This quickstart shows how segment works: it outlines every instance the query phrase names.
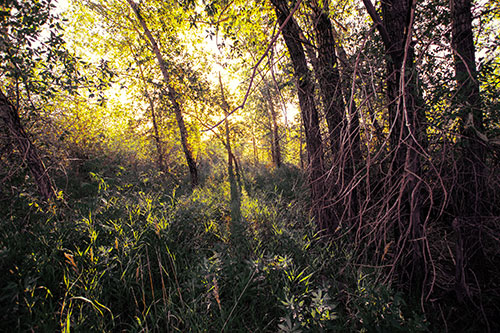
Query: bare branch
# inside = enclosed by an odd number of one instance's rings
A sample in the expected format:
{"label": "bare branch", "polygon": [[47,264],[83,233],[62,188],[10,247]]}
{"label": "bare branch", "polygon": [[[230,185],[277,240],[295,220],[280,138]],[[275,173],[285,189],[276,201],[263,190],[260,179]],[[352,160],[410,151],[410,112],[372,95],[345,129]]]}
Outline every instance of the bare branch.
{"label": "bare branch", "polygon": [[391,48],[392,42],[386,29],[380,17],[377,13],[375,8],[371,2],[371,0],[363,0],[363,2],[366,8],[368,13],[372,19],[377,29],[381,35],[383,42],[388,50]]}

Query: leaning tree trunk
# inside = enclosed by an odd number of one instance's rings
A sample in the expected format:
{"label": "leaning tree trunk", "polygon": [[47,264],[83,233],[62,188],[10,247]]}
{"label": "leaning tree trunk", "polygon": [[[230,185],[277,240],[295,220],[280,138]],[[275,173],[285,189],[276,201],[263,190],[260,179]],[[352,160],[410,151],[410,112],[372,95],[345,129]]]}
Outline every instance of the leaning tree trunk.
{"label": "leaning tree trunk", "polygon": [[309,180],[311,191],[312,209],[318,228],[322,231],[329,233],[333,233],[337,228],[339,221],[332,207],[326,204],[327,199],[329,195],[328,189],[325,184],[325,171],[324,160],[319,118],[314,99],[314,86],[311,78],[311,74],[308,68],[303,46],[300,41],[301,31],[295,20],[291,16],[285,0],[270,0],[274,6],[279,23],[283,26],[282,31],[283,36],[292,61],[298,92],[299,103],[306,137],[306,149],[308,153],[309,163]]}
{"label": "leaning tree trunk", "polygon": [[40,195],[46,200],[54,197],[55,193],[51,179],[36,148],[30,139],[23,127],[17,110],[3,93],[4,92],[0,91],[0,119],[2,120],[6,127],[10,140],[15,142],[16,146],[23,158],[38,187]]}
{"label": "leaning tree trunk", "polygon": [[173,108],[176,118],[180,133],[182,146],[189,169],[191,178],[191,183],[193,187],[198,185],[198,173],[196,163],[193,157],[192,150],[188,141],[188,133],[183,118],[181,106],[178,101],[178,94],[174,87],[171,85],[169,73],[167,69],[167,65],[161,53],[157,43],[150,31],[145,21],[140,12],[137,4],[132,0],[127,0],[136,15],[137,18],[144,31],[144,33],[150,42],[151,46],[159,64],[167,89],[167,95]]}

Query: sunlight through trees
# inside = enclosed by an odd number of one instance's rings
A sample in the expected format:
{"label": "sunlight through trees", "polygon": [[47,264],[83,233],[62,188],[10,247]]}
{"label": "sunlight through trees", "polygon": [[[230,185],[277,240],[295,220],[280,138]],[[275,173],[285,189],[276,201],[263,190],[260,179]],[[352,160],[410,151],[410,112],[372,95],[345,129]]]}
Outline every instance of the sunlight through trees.
{"label": "sunlight through trees", "polygon": [[495,279],[500,270],[500,4],[494,0],[362,0],[209,0],[0,0],[0,272],[1,327],[26,331],[289,331],[499,331],[500,287]]}

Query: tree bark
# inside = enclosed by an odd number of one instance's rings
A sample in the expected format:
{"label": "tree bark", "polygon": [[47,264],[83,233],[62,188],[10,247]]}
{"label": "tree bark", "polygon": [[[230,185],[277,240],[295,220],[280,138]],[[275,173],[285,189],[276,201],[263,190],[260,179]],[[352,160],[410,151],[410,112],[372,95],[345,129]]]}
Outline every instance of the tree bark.
{"label": "tree bark", "polygon": [[170,80],[170,76],[168,72],[166,63],[157,44],[140,12],[137,4],[132,0],[127,0],[127,1],[134,12],[138,20],[144,31],[144,33],[150,42],[151,46],[156,57],[167,88],[167,95],[173,108],[179,129],[181,138],[181,142],[190,173],[192,186],[194,187],[198,185],[198,172],[195,160],[194,160],[191,148],[188,141],[188,133],[183,119],[182,108],[178,101],[178,93],[172,86]]}
{"label": "tree bark", "polygon": [[320,91],[329,132],[332,154],[334,159],[338,158],[341,147],[342,130],[345,114],[345,107],[341,90],[340,79],[335,49],[335,40],[331,23],[327,13],[324,9],[320,7],[316,0],[312,1],[312,8],[314,15],[314,29],[317,45],[317,51],[316,64],[314,68],[319,84]]}
{"label": "tree bark", "polygon": [[55,191],[51,179],[39,154],[38,150],[32,142],[23,127],[17,110],[3,93],[4,92],[0,91],[0,119],[4,122],[10,137],[9,139],[15,142],[17,148],[22,156],[36,183],[40,194],[46,201],[55,196]]}
{"label": "tree bark", "polygon": [[339,221],[332,207],[325,203],[329,195],[328,190],[325,184],[325,173],[324,160],[319,118],[314,99],[314,86],[311,78],[311,74],[308,68],[304,50],[300,40],[301,30],[292,17],[285,25],[286,20],[290,14],[286,1],[280,0],[270,0],[274,6],[279,23],[283,26],[282,33],[294,67],[294,75],[297,83],[299,103],[305,131],[306,141],[306,149],[308,153],[309,163],[309,181],[311,190],[312,210],[319,229],[324,232],[330,233],[334,233],[339,223]]}

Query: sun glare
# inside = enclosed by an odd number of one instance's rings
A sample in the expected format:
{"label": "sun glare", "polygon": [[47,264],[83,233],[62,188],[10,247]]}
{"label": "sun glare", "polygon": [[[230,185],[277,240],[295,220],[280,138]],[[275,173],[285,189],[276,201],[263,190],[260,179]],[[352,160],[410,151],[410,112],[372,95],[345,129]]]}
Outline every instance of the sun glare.
{"label": "sun glare", "polygon": [[65,12],[69,7],[69,1],[67,0],[55,0],[55,8],[54,13],[56,14],[60,14]]}

